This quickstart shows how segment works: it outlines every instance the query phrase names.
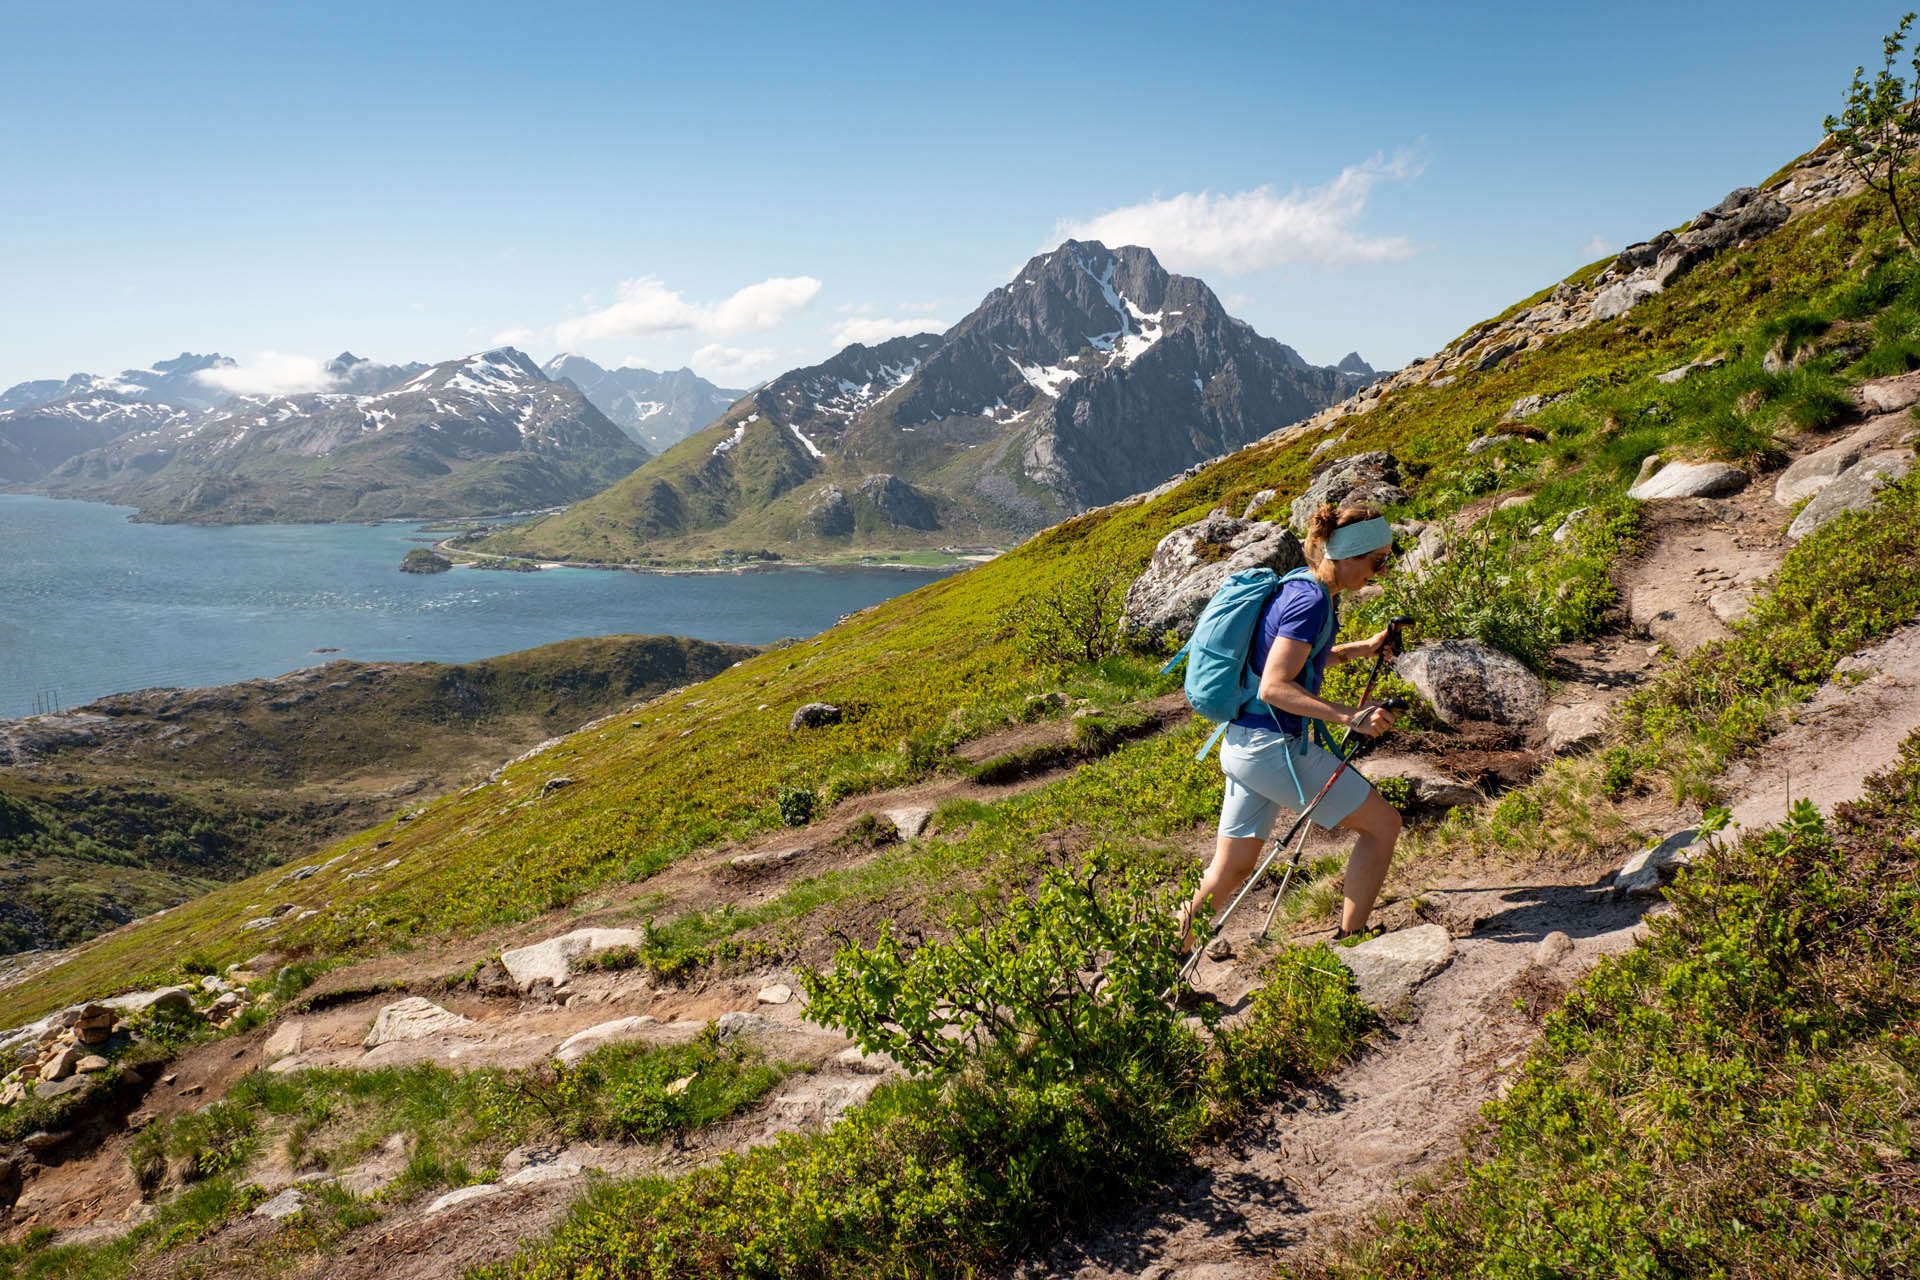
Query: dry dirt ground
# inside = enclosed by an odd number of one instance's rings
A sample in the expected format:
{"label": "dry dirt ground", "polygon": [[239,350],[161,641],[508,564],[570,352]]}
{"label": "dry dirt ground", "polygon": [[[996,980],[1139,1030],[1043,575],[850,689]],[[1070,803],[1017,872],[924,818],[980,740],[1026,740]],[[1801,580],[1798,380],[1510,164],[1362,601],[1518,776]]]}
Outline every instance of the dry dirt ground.
{"label": "dry dirt ground", "polygon": [[[651,1013],[668,1039],[733,1010],[766,1018],[755,1035],[800,1071],[758,1108],[675,1147],[606,1146],[531,1153],[560,1175],[429,1215],[428,1198],[395,1206],[318,1257],[290,1263],[294,1277],[443,1277],[503,1256],[553,1223],[583,1188],[585,1172],[673,1172],[788,1131],[820,1125],[871,1090],[885,1064],[846,1060],[847,1041],[803,1023],[797,1003],[758,1004],[758,990],[793,974],[765,971],[660,987],[634,971],[581,973],[552,1001],[448,987],[444,979],[489,955],[579,927],[632,924],[641,909],[661,915],[774,895],[796,879],[875,857],[876,849],[844,839],[861,816],[967,798],[991,799],[1044,783],[1057,772],[994,788],[952,778],[845,802],[811,827],[689,857],[647,883],[605,893],[585,907],[481,936],[369,961],[329,974],[304,1007],[249,1035],[196,1048],[171,1065],[125,1130],[45,1153],[7,1232],[52,1225],[74,1240],[118,1231],[148,1212],[125,1169],[130,1130],[149,1118],[204,1105],[245,1071],[266,1065],[272,1035],[304,1066],[430,1060],[457,1066],[524,1066],[543,1061],[567,1035],[613,1018]],[[1454,959],[1395,1010],[1357,1060],[1176,1169],[1147,1201],[1083,1229],[1010,1273],[1025,1280],[1043,1277],[1260,1278],[1312,1255],[1398,1203],[1410,1182],[1448,1167],[1479,1110],[1523,1059],[1543,1016],[1592,964],[1641,937],[1649,899],[1620,899],[1608,892],[1614,865],[1545,862],[1397,876],[1378,919],[1389,927],[1438,922],[1453,937]],[[1553,702],[1615,701],[1657,667],[1657,655],[1726,635],[1711,599],[1760,580],[1778,564],[1787,512],[1771,503],[1765,481],[1728,500],[1652,503],[1645,550],[1616,574],[1632,618],[1623,632],[1560,651]],[[1723,781],[1737,819],[1765,823],[1782,812],[1785,786],[1826,806],[1850,796],[1920,721],[1920,627],[1909,627],[1857,657],[1763,749]],[[473,1022],[455,1032],[368,1053],[359,1044],[376,1010],[408,991],[428,995]],[[1251,937],[1267,904],[1257,892],[1225,931],[1235,956],[1202,962],[1194,979],[1231,1009],[1245,1000],[1264,948]],[[196,1276],[250,1276],[274,1226],[244,1218],[192,1262]],[[1435,757],[1494,790],[1531,757],[1520,742],[1491,740]],[[975,761],[1065,734],[1065,720],[1005,730],[968,748]],[[809,851],[788,863],[748,874],[731,869],[734,856],[801,845]],[[393,1153],[379,1153],[352,1175],[371,1188],[398,1169]],[[1688,814],[1657,811],[1637,816],[1650,831],[1684,827]],[[1177,693],[1151,707],[1167,726],[1186,717]],[[188,1250],[152,1261],[142,1275],[172,1276]],[[1211,833],[1197,830],[1189,843],[1198,857],[1211,848]],[[1317,836],[1307,856],[1342,847]]]}

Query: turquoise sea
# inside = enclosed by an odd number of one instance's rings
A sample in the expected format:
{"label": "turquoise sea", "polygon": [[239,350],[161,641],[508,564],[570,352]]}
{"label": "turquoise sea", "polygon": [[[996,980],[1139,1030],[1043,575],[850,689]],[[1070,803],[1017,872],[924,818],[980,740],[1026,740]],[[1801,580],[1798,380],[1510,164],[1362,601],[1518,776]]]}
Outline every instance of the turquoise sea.
{"label": "turquoise sea", "polygon": [[890,569],[793,569],[697,575],[666,575],[578,569],[517,573],[458,568],[442,575],[403,575],[396,568],[405,551],[432,541],[413,524],[202,526],[132,524],[130,508],[0,493],[0,719],[78,705],[110,693],[157,686],[200,686],[274,675],[334,659],[467,661],[579,636],[662,633],[749,644],[817,633],[848,613],[922,585],[939,573]]}

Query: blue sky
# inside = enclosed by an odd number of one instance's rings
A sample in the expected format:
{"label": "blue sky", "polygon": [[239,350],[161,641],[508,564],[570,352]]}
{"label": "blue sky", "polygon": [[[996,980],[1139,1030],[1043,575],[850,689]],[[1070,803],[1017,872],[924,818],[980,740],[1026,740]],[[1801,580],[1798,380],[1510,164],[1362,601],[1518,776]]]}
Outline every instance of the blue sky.
{"label": "blue sky", "polygon": [[128,4],[40,5],[14,0],[0,45],[0,243],[5,245],[0,382],[122,369],[191,349],[239,357],[264,389],[290,389],[342,348],[383,360],[443,360],[510,339],[542,360],[565,346],[604,362],[693,368],[735,386],[823,358],[847,340],[951,323],[1069,230],[1147,242],[1170,267],[1202,277],[1254,327],[1325,363],[1355,348],[1380,368],[1402,364],[1605,251],[1677,223],[1812,146],[1856,65],[1875,57],[1898,8],[1846,3],[1335,5],[877,5]]}

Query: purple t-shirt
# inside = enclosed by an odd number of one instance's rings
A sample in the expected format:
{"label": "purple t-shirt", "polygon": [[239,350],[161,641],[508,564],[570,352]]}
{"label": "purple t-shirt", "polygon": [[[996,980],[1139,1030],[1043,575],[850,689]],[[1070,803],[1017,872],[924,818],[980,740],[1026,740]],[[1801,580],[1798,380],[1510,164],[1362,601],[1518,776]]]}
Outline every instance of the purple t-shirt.
{"label": "purple t-shirt", "polygon": [[[1312,646],[1319,637],[1332,609],[1332,598],[1317,581],[1302,578],[1283,583],[1266,606],[1251,649],[1252,671],[1262,673],[1275,640],[1283,636]],[[1306,690],[1318,696],[1321,687],[1327,653],[1311,654],[1295,680]],[[1255,707],[1238,716],[1232,723],[1246,727],[1272,729],[1275,723],[1265,710]],[[1306,729],[1305,717],[1274,709],[1282,732],[1299,736]]]}

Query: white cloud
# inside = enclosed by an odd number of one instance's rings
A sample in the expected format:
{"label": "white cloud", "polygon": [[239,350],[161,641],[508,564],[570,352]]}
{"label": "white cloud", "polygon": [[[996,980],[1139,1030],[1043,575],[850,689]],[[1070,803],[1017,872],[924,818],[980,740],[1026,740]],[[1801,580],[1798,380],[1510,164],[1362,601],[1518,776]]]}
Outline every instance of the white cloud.
{"label": "white cloud", "polygon": [[926,332],[942,332],[949,327],[947,323],[922,316],[902,318],[867,317],[855,317],[835,323],[830,330],[830,335],[836,348],[855,343],[871,345],[896,337]]}
{"label": "white cloud", "polygon": [[1241,311],[1256,305],[1258,301],[1257,296],[1237,292],[1225,295],[1221,300],[1224,306],[1231,311]]}
{"label": "white cloud", "polygon": [[195,381],[233,394],[281,396],[326,390],[336,384],[337,379],[327,371],[324,358],[269,351],[261,351],[249,359],[230,366],[201,370],[194,374]]}
{"label": "white cloud", "polygon": [[1068,238],[1100,240],[1110,246],[1136,244],[1151,248],[1169,269],[1238,275],[1296,262],[1333,265],[1406,259],[1414,250],[1406,236],[1368,237],[1353,228],[1374,187],[1383,180],[1411,180],[1420,170],[1409,153],[1399,152],[1390,161],[1380,157],[1346,168],[1329,184],[1282,194],[1268,185],[1237,194],[1187,193],[1112,210],[1085,221],[1062,220],[1055,228],[1053,244]]}
{"label": "white cloud", "polygon": [[787,315],[809,304],[823,285],[812,277],[775,277],[741,289],[717,303],[690,302],[655,277],[648,276],[621,282],[616,300],[605,308],[560,322],[552,328],[555,341],[565,348],[601,341],[678,330],[692,330],[716,338],[775,328]]}
{"label": "white cloud", "polygon": [[777,358],[777,352],[770,348],[741,348],[715,343],[695,349],[688,364],[697,374],[712,381],[737,381],[754,376],[768,368]]}
{"label": "white cloud", "polygon": [[1589,262],[1618,253],[1623,246],[1596,233],[1587,240],[1580,248],[1579,255],[1583,262]]}
{"label": "white cloud", "polygon": [[540,340],[542,336],[538,331],[525,328],[511,328],[494,335],[490,340],[491,346],[523,346]]}

